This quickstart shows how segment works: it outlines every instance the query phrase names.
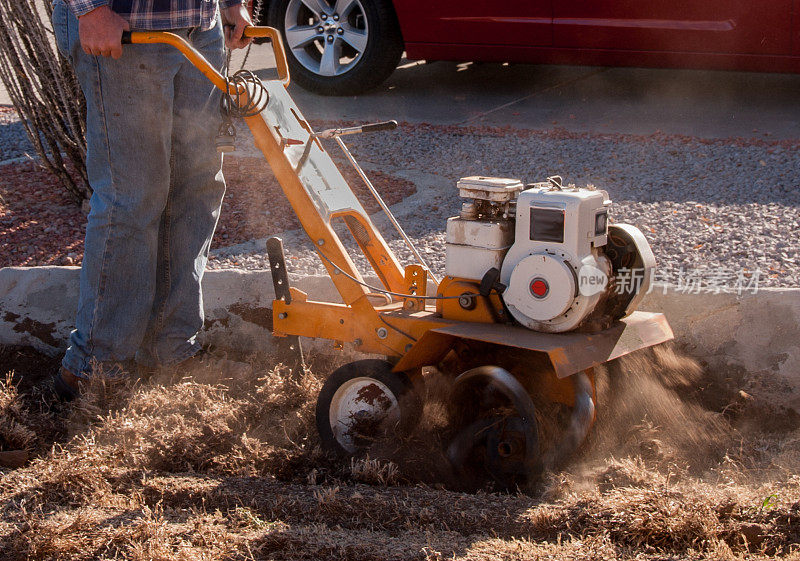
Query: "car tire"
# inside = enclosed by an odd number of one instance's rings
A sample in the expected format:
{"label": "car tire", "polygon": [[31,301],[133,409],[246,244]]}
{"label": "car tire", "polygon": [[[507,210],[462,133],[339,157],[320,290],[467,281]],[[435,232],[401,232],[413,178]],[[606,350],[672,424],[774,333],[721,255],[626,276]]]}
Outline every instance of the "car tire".
{"label": "car tire", "polygon": [[[341,96],[357,94],[373,88],[385,80],[397,66],[403,51],[403,42],[395,12],[390,0],[282,0],[272,0],[266,17],[270,26],[277,28],[282,34],[292,80],[307,90],[323,95]],[[335,13],[337,5],[345,7],[344,15]]]}

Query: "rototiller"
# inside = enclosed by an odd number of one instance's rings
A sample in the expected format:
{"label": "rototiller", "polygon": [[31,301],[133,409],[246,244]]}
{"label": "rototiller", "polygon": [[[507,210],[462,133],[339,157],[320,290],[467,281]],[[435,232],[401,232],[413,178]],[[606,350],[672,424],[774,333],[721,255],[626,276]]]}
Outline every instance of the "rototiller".
{"label": "rototiller", "polygon": [[[595,367],[626,354],[673,338],[664,315],[634,310],[650,285],[655,261],[646,239],[636,227],[609,222],[610,201],[605,191],[564,186],[557,175],[527,186],[517,179],[468,176],[457,183],[463,202],[460,214],[447,221],[445,277],[439,282],[428,268],[342,140],[342,135],[394,128],[395,122],[314,132],[286,90],[289,74],[281,39],[275,28],[249,27],[245,36],[270,38],[275,55],[279,79],[263,81],[247,71],[223,77],[182,38],[167,32],[132,32],[122,37],[125,43],[169,43],[177,48],[223,92],[223,107],[246,122],[339,293],[343,303],[316,302],[289,285],[280,239],[270,239],[268,248],[277,298],[273,303],[274,335],[288,338],[298,351],[300,336],[350,343],[356,351],[385,357],[355,361],[336,370],[327,379],[317,400],[316,421],[324,448],[346,456],[367,452],[374,442],[410,430],[422,415],[424,370],[431,367],[452,378],[450,427],[445,439],[445,453],[456,472],[466,478],[493,480],[504,488],[527,483],[571,454],[588,434],[595,418]],[[411,250],[418,262],[403,268],[322,145],[323,138],[336,141]],[[540,448],[536,403],[564,405],[560,432],[549,449]],[[377,275],[380,287],[364,281],[333,226],[343,222]]]}

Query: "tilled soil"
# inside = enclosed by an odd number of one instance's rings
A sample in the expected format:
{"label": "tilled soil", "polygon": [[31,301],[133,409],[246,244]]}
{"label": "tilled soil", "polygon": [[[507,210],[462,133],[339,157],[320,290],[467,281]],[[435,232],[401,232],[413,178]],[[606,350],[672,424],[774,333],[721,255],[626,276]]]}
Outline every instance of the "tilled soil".
{"label": "tilled soil", "polygon": [[[427,409],[409,443],[417,453],[413,470],[406,453],[346,462],[322,455],[313,426],[314,401],[322,380],[312,372],[330,370],[330,358],[318,357],[311,372],[295,381],[269,357],[251,357],[249,374],[230,376],[210,368],[178,380],[163,372],[150,379],[115,383],[94,381],[75,405],[42,408],[41,379],[29,358],[21,362],[31,380],[19,391],[12,380],[0,385],[0,450],[22,445],[35,457],[28,466],[0,472],[0,555],[4,559],[347,559],[359,560],[409,559],[800,559],[800,434],[796,423],[766,432],[780,414],[742,397],[730,381],[706,371],[668,347],[634,357],[598,388],[601,413],[593,435],[572,463],[546,475],[537,485],[516,494],[494,493],[490,488],[465,491],[436,480],[436,458],[426,450],[437,408]],[[428,379],[428,400],[435,405],[435,379]]]}

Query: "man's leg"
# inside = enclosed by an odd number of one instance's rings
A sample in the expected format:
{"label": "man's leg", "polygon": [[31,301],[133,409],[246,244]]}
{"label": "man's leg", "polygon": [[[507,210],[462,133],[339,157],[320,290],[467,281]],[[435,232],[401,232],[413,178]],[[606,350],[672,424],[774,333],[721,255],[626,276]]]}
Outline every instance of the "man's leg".
{"label": "man's leg", "polygon": [[80,47],[77,21],[70,13],[66,28],[69,57],[79,79],[87,104],[87,171],[93,191],[80,282],[80,296],[76,324],[62,366],[78,376],[88,375],[94,362],[106,368],[132,359],[144,336],[155,292],[158,226],[166,204],[169,186],[172,119],[173,80],[178,68],[177,59],[170,47],[158,45],[125,46],[120,60],[86,55]]}
{"label": "man's leg", "polygon": [[[172,174],[168,201],[161,227],[161,242],[157,293],[145,341],[137,356],[138,361],[151,366],[171,366],[184,360],[200,349],[194,338],[203,325],[203,307],[201,285],[211,240],[218,218],[225,186],[221,171],[222,157],[216,150],[215,139],[220,123],[219,104],[220,92],[189,61],[184,61],[174,80],[175,88],[172,128]],[[212,29],[205,31],[196,30],[190,33],[189,40],[216,68],[221,69],[224,62],[224,42],[221,22]]]}

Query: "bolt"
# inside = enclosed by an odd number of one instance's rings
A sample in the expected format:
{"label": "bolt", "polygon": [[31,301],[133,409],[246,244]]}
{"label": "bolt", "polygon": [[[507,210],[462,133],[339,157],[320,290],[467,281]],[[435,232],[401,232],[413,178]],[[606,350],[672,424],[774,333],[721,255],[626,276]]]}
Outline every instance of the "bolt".
{"label": "bolt", "polygon": [[324,239],[319,239],[317,242],[317,243],[319,246],[323,246],[325,242]]}
{"label": "bolt", "polygon": [[380,339],[384,339],[388,336],[388,332],[386,328],[381,327],[376,330],[377,334]]}
{"label": "bolt", "polygon": [[334,37],[332,35],[328,35],[327,37],[327,41],[328,43],[332,43],[334,41]]}
{"label": "bolt", "polygon": [[317,33],[322,34],[324,32],[324,28],[321,26],[320,25],[317,29]]}
{"label": "bolt", "polygon": [[280,318],[278,319],[285,319],[287,318],[287,314],[285,313],[279,313],[278,317]]}
{"label": "bolt", "polygon": [[459,296],[458,302],[461,307],[466,310],[471,310],[476,308],[477,303],[474,294],[468,293],[464,293]]}
{"label": "bolt", "polygon": [[362,345],[362,341],[360,338],[356,338],[354,341],[354,345],[357,347]]}
{"label": "bolt", "polygon": [[337,34],[339,35],[343,35],[344,31],[342,28],[338,28],[337,30]]}
{"label": "bolt", "polygon": [[334,21],[339,21],[339,15],[337,14],[333,14],[333,17]]}

